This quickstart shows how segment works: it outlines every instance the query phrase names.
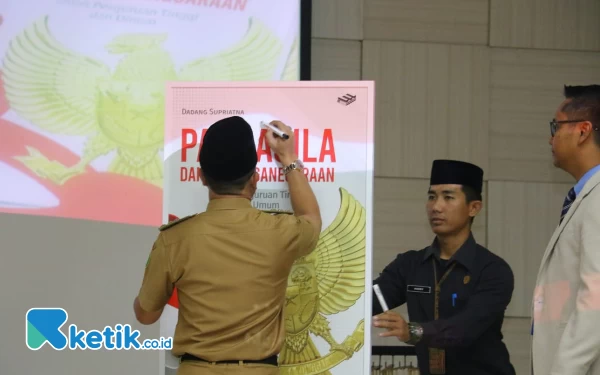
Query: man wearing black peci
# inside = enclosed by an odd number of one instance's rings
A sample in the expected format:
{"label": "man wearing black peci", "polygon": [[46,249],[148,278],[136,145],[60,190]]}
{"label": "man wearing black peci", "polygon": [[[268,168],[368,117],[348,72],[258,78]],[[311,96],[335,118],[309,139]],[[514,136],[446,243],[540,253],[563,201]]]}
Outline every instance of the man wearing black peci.
{"label": "man wearing black peci", "polygon": [[389,309],[393,309],[407,303],[409,323],[400,315],[392,311],[384,311],[377,297],[373,296],[374,327],[386,329],[380,336],[397,338],[401,341],[415,346],[421,375],[438,374],[515,375],[501,331],[505,310],[511,299],[514,286],[514,278],[511,268],[505,261],[482,246],[477,244],[471,230],[473,219],[481,211],[482,201],[483,170],[473,164],[450,160],[435,160],[432,167],[426,208],[431,227],[436,237],[431,245],[421,250],[412,250],[400,254],[387,266],[375,281]]}

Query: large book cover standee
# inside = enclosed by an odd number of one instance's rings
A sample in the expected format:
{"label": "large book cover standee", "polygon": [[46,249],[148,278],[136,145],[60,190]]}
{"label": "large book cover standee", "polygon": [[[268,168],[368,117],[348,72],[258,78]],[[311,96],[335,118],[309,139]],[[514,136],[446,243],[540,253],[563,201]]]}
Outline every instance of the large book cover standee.
{"label": "large book cover standee", "polygon": [[[282,375],[337,374],[370,374],[371,289],[372,249],[374,98],[374,83],[369,81],[333,82],[301,81],[297,82],[173,82],[167,84],[165,125],[163,222],[204,211],[208,202],[208,192],[199,179],[198,154],[205,130],[217,120],[234,115],[243,117],[253,128],[257,146],[259,185],[251,204],[261,210],[292,210],[287,185],[281,164],[268,147],[260,121],[280,120],[294,129],[297,154],[304,163],[305,173],[320,205],[323,222],[323,229],[316,249],[302,261],[297,261],[292,270],[288,282],[289,297],[297,301],[286,306],[286,340],[279,358]],[[160,321],[161,336],[172,337],[177,323],[177,295],[176,290]],[[160,366],[166,375],[175,374],[179,362],[167,351]],[[304,356],[310,350],[314,355]],[[305,277],[293,277],[302,273]]]}

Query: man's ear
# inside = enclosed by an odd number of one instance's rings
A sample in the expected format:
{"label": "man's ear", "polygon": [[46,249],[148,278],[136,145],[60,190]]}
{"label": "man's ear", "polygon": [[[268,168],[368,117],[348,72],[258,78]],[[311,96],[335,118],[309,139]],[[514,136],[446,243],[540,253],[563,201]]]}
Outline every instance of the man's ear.
{"label": "man's ear", "polygon": [[584,121],[584,122],[579,123],[580,137],[579,135],[578,143],[581,144],[585,142],[589,137],[593,137],[593,127],[592,123],[588,121]]}
{"label": "man's ear", "polygon": [[260,176],[258,172],[255,172],[252,177],[251,180],[252,185],[255,189],[256,188],[258,183],[260,179]]}
{"label": "man's ear", "polygon": [[477,200],[469,203],[469,216],[474,217],[478,215],[482,208],[482,201]]}

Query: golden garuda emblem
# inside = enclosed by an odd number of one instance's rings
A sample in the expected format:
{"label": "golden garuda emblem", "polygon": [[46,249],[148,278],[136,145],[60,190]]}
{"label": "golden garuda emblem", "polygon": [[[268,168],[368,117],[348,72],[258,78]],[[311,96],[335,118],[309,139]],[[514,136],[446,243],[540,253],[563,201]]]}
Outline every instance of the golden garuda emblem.
{"label": "golden garuda emblem", "polygon": [[[162,187],[163,175],[163,162],[159,152],[163,148],[164,130],[164,96],[166,81],[250,81],[273,80],[277,73],[279,57],[284,47],[280,39],[259,20],[251,18],[245,36],[236,44],[218,53],[189,62],[177,70],[169,52],[162,47],[168,38],[168,34],[123,34],[116,37],[105,47],[109,53],[122,56],[112,72],[108,65],[94,58],[73,51],[55,39],[48,27],[48,17],[44,17],[19,34],[11,41],[3,61],[3,77],[6,93],[11,109],[35,126],[49,133],[85,137],[86,143],[78,163],[69,167],[48,159],[36,149],[28,147],[29,154],[16,157],[38,176],[49,179],[58,184],[62,184],[72,177],[82,173],[91,162],[107,154],[113,157],[107,171],[141,179]],[[297,80],[298,55],[294,47],[280,76],[282,80]],[[199,39],[188,47],[195,48],[203,44]]]}
{"label": "golden garuda emblem", "polygon": [[[300,374],[304,375],[323,374],[330,374],[329,370],[351,357],[356,352],[361,349],[364,341],[364,319],[357,320],[357,328],[340,344],[333,338],[326,315],[334,315],[347,310],[354,305],[364,292],[365,284],[366,230],[366,211],[358,201],[344,189],[340,187],[341,199],[341,206],[335,219],[321,234],[315,250],[307,256],[299,259],[295,262],[289,276],[286,296],[285,317],[286,337],[279,359],[282,375]],[[322,337],[330,346],[330,352],[323,357],[315,345],[311,335]]]}

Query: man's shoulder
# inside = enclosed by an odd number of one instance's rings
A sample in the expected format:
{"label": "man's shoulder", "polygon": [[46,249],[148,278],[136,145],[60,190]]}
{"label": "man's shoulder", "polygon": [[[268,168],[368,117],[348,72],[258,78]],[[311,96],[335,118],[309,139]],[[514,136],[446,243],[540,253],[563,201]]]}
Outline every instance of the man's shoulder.
{"label": "man's shoulder", "polygon": [[180,218],[176,218],[165,224],[160,226],[159,229],[160,232],[164,232],[169,230],[189,220],[190,219],[195,217],[199,215],[200,214],[193,214]]}
{"label": "man's shoulder", "polygon": [[512,269],[508,262],[501,256],[495,253],[486,247],[479,244],[477,244],[477,250],[478,263],[480,263],[480,268],[485,272],[486,268],[492,267],[500,272],[503,272],[507,276],[512,277]]}
{"label": "man's shoulder", "polygon": [[403,251],[396,254],[395,258],[390,261],[384,268],[388,271],[399,272],[404,275],[411,273],[417,270],[424,262],[427,248],[419,250],[413,249]]}
{"label": "man's shoulder", "polygon": [[497,254],[485,246],[481,245],[482,244],[477,244],[477,252],[478,256],[482,258],[484,261],[491,262],[505,262],[503,258],[503,257],[498,254]]}
{"label": "man's shoulder", "polygon": [[268,210],[257,210],[256,222],[254,224],[264,227],[265,225],[274,229],[277,228],[283,229],[284,227],[301,223],[302,219],[300,217],[296,216],[294,212],[289,210],[270,209]]}
{"label": "man's shoulder", "polygon": [[600,215],[599,207],[600,209],[600,184],[596,184],[582,195],[582,204],[579,205],[578,210],[582,209],[589,213],[593,215]]}

